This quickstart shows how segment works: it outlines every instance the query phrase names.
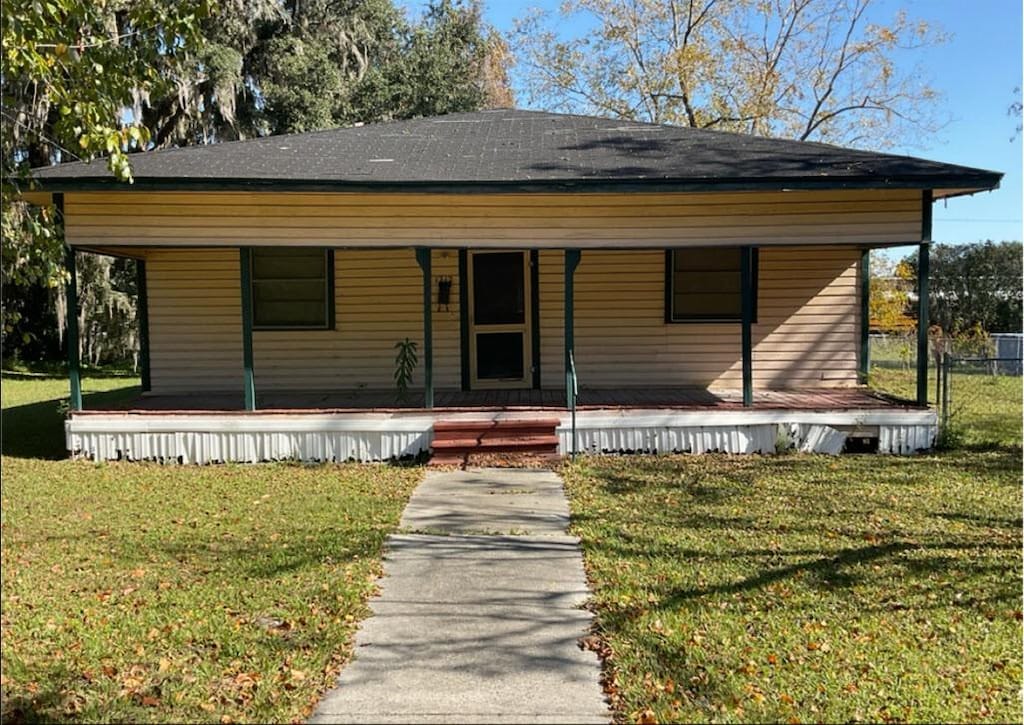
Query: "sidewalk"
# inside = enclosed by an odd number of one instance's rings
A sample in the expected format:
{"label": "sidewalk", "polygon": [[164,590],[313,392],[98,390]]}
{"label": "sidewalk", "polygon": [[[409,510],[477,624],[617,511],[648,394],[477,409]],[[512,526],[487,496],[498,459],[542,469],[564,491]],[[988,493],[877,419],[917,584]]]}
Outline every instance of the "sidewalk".
{"label": "sidewalk", "polygon": [[594,654],[580,649],[576,641],[587,632],[591,616],[579,606],[589,596],[577,540],[565,534],[569,511],[559,478],[550,471],[491,469],[428,474],[411,498],[401,524],[406,533],[390,537],[380,596],[371,602],[374,615],[364,623],[356,639],[355,660],[340,674],[339,687],[327,694],[312,718],[312,723],[533,723],[537,722],[606,723],[611,719],[598,682],[600,669]]}

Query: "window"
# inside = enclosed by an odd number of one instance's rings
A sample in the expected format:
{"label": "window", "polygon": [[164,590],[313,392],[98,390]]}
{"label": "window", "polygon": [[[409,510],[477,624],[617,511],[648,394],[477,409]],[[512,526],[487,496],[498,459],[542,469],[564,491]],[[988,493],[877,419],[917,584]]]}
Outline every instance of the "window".
{"label": "window", "polygon": [[252,273],[253,329],[330,329],[334,328],[333,251],[313,248],[255,248],[251,250]]}
{"label": "window", "polygon": [[[686,249],[668,250],[666,254],[666,322],[711,322],[740,321],[742,317],[741,272],[741,248],[690,248]],[[753,281],[753,317],[756,321],[757,308],[758,250],[753,249],[751,257],[751,273]]]}

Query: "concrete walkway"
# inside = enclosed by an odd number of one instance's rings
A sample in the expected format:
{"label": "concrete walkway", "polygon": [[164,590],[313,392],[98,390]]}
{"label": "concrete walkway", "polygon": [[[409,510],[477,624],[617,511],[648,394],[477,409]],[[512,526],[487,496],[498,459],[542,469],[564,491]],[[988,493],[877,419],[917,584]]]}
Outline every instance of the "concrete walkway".
{"label": "concrete walkway", "polygon": [[600,670],[596,656],[579,648],[577,640],[586,633],[591,616],[580,607],[588,595],[578,542],[565,533],[569,514],[560,479],[550,471],[490,469],[474,471],[429,473],[412,496],[401,523],[407,533],[390,537],[380,596],[370,603],[374,614],[357,633],[355,659],[341,674],[338,687],[326,695],[310,722],[317,723],[608,723],[610,716],[598,682]]}

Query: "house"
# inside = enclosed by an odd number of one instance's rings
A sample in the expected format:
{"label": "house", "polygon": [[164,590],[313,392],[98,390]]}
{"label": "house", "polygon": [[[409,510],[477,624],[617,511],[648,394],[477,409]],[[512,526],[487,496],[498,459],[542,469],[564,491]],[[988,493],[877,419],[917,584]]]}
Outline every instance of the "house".
{"label": "house", "polygon": [[[56,204],[63,216],[72,282],[77,252],[124,255],[140,260],[144,394],[126,409],[83,410],[74,344],[71,348],[72,411],[66,424],[68,449],[80,457],[206,461],[387,459],[434,449],[451,457],[482,446],[584,451],[774,452],[780,433],[804,450],[839,451],[848,435],[871,439],[882,452],[907,453],[932,445],[937,417],[927,406],[926,368],[919,368],[917,401],[885,399],[867,390],[867,251],[893,245],[919,244],[921,269],[927,270],[933,201],[995,188],[1002,174],[912,158],[785,140],[545,112],[493,110],[135,154],[133,185],[114,180],[100,162],[66,164],[41,170],[31,201]],[[418,345],[413,391],[400,400],[394,387],[395,344],[408,338]],[[927,284],[918,294],[923,310],[918,359],[926,361]],[[70,340],[76,340],[75,315],[68,315]]]}

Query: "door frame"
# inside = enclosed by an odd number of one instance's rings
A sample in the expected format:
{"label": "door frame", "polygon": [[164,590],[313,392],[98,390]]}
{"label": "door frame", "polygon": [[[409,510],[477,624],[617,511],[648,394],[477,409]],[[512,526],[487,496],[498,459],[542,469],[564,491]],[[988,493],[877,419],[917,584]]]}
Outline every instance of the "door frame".
{"label": "door frame", "polygon": [[[494,389],[540,389],[540,353],[539,258],[537,250],[506,249],[460,249],[458,253],[459,285],[461,385],[462,391]],[[499,328],[512,327],[523,330],[524,374],[520,380],[481,380],[476,377],[476,328],[473,322],[473,305],[472,254],[520,252],[524,255],[524,323],[511,326],[494,326]]]}

